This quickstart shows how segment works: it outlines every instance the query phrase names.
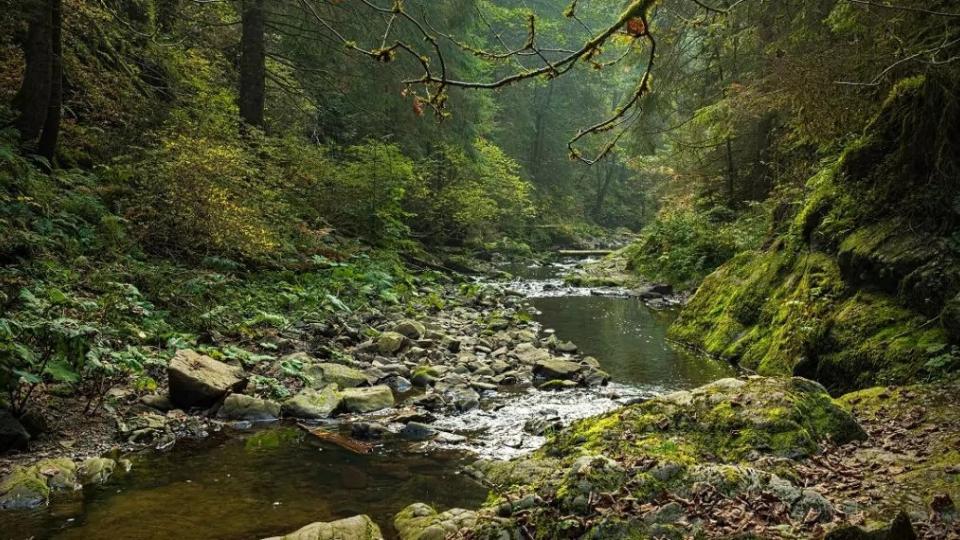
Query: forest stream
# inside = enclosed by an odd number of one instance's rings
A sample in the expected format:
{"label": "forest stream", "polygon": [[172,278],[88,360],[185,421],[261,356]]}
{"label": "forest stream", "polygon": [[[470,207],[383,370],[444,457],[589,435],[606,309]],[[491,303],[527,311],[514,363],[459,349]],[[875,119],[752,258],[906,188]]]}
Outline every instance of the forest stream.
{"label": "forest stream", "polygon": [[453,507],[474,508],[485,500],[488,490],[461,471],[475,456],[505,459],[526,453],[542,445],[546,438],[529,428],[539,420],[547,425],[566,425],[574,419],[600,414],[621,405],[670,391],[693,388],[733,374],[731,367],[686,351],[666,341],[666,329],[675,315],[671,310],[653,310],[639,300],[609,291],[565,286],[559,276],[574,263],[510,267],[506,269],[520,277],[506,285],[525,294],[544,332],[578,345],[582,354],[593,355],[611,376],[609,385],[554,392],[525,388],[483,394],[480,407],[460,414],[441,415],[432,426],[458,436],[417,444],[389,436],[369,454],[362,455],[319,441],[293,425],[277,423],[251,427],[231,425],[205,439],[183,441],[167,452],[144,451],[129,457],[132,467],[101,486],[87,486],[82,492],[55,495],[48,506],[0,514],[0,528],[11,538],[37,537],[102,539],[111,538],[140,539],[170,537],[186,539],[257,538],[283,533],[311,522],[335,520],[367,513],[390,538],[394,533],[391,520],[396,513],[413,502],[425,502],[441,510]]}

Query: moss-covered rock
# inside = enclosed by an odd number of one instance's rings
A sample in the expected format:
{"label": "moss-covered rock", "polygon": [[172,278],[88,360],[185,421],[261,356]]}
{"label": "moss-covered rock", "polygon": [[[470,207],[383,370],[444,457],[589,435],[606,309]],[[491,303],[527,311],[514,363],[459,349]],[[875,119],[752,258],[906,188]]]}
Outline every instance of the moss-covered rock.
{"label": "moss-covered rock", "polygon": [[77,475],[77,466],[69,458],[47,459],[30,466],[16,468],[0,482],[0,508],[28,508],[46,504],[52,491],[72,491],[80,488]]}
{"label": "moss-covered rock", "polygon": [[273,401],[258,398],[241,394],[231,394],[225,399],[223,404],[218,412],[219,417],[230,420],[243,421],[273,421],[279,418],[281,411],[281,407],[279,403]]}
{"label": "moss-covered rock", "polygon": [[372,412],[394,406],[394,397],[392,391],[389,386],[381,385],[372,387],[352,388],[345,389],[341,394],[341,407],[348,412],[359,413],[363,413]]}
{"label": "moss-covered rock", "polygon": [[281,408],[284,415],[288,417],[311,419],[320,419],[329,417],[340,405],[342,398],[337,389],[337,385],[328,385],[321,390],[308,388],[303,390],[283,403]]}
{"label": "moss-covered rock", "polygon": [[86,460],[81,463],[77,471],[80,481],[83,485],[96,485],[105,483],[113,474],[118,463],[113,459],[100,457],[94,457]]}
{"label": "moss-covered rock", "polygon": [[441,513],[426,504],[416,503],[407,507],[397,514],[394,519],[394,526],[398,533],[401,540],[443,540],[463,529],[474,528],[477,524],[477,512],[460,509],[451,509]]}
{"label": "moss-covered rock", "polygon": [[272,537],[264,540],[382,540],[383,536],[378,526],[365,514],[330,522],[318,522],[310,524],[292,533],[279,537]]}

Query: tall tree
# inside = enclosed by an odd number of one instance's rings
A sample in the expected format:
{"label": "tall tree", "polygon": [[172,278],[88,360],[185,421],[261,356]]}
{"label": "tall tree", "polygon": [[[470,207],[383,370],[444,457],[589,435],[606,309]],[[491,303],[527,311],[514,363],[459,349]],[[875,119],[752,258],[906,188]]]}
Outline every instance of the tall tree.
{"label": "tall tree", "polygon": [[264,128],[265,82],[266,71],[265,60],[266,56],[265,47],[265,23],[264,0],[242,0],[242,27],[240,69],[239,107],[240,117],[246,124],[260,128]]}
{"label": "tall tree", "polygon": [[26,146],[36,146],[37,152],[49,160],[53,159],[58,137],[61,112],[62,88],[61,0],[28,0],[24,8],[28,24],[27,35],[21,44],[26,62],[25,74],[13,104],[20,112],[15,124]]}

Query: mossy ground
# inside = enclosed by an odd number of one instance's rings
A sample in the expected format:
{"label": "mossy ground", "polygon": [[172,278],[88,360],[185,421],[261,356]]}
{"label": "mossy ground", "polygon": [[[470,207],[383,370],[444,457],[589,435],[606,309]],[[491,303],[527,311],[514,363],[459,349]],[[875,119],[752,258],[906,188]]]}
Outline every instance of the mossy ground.
{"label": "mossy ground", "polygon": [[960,261],[945,237],[943,226],[955,217],[947,211],[939,224],[927,219],[938,198],[956,196],[956,185],[945,191],[937,182],[941,157],[927,156],[926,150],[902,145],[911,125],[928,121],[939,91],[937,85],[920,83],[896,88],[884,111],[861,138],[849,144],[838,161],[813,177],[808,184],[809,193],[783,232],[763,250],[741,253],[706,278],[671,330],[671,336],[762,374],[800,375],[821,381],[837,394],[877,384],[901,384],[943,377],[960,365],[943,355],[960,355],[955,345],[960,344],[951,309],[960,285]]}
{"label": "mossy ground", "polygon": [[788,514],[805,514],[814,506],[819,517],[803,525],[792,524],[794,532],[828,523],[834,516],[832,508],[818,493],[808,492],[777,474],[778,465],[810,457],[830,445],[861,440],[866,436],[848,412],[839,406],[820,385],[804,379],[755,377],[747,380],[725,379],[693,391],[670,394],[599,417],[579,421],[554,436],[547,445],[532,456],[509,462],[480,463],[477,467],[488,482],[500,487],[484,506],[487,514],[509,514],[510,504],[535,495],[543,504],[511,514],[538,538],[644,538],[664,534],[668,537],[716,533],[724,527],[710,522],[726,511],[720,502],[736,499],[747,501],[766,493],[777,493]]}
{"label": "mossy ground", "polygon": [[897,388],[872,388],[832,399],[820,385],[806,379],[753,377],[746,380],[726,379],[690,392],[679,392],[576,423],[556,435],[536,454],[508,462],[480,462],[475,468],[494,489],[479,512],[477,524],[460,533],[470,538],[499,538],[504,531],[525,538],[814,538],[851,525],[872,529],[888,526],[901,511],[906,513],[921,538],[946,538],[960,533],[960,521],[941,501],[960,499],[960,410],[955,407],[960,385],[943,383]]}

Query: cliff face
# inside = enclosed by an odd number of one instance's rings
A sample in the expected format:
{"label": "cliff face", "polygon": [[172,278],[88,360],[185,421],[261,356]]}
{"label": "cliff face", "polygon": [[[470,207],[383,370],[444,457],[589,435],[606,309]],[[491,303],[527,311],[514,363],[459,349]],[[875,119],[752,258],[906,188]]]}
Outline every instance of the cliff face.
{"label": "cliff face", "polygon": [[815,378],[836,392],[882,383],[897,383],[939,376],[960,366],[960,295],[960,113],[956,83],[914,77],[900,82],[863,135],[848,145],[839,159],[808,181],[808,193],[797,211],[780,225],[781,232],[763,250],[739,254],[707,278],[671,330],[673,337],[765,374],[796,374]]}

